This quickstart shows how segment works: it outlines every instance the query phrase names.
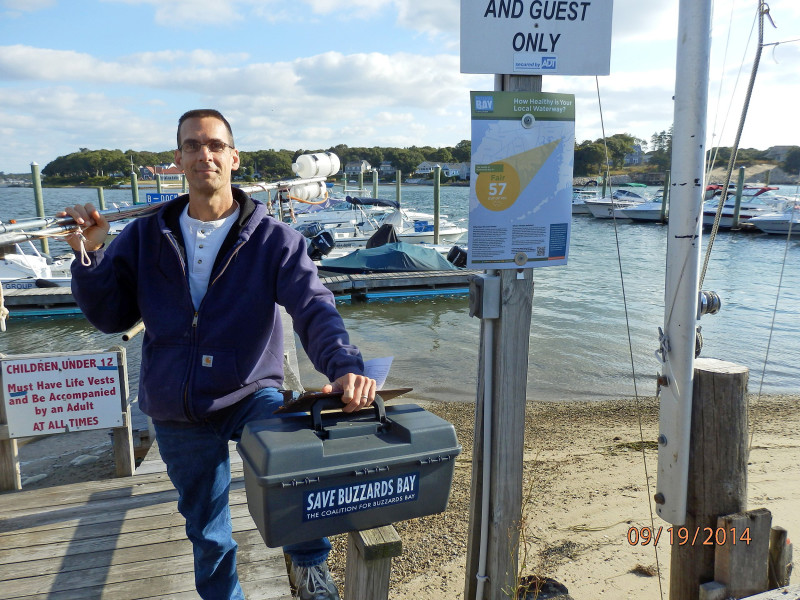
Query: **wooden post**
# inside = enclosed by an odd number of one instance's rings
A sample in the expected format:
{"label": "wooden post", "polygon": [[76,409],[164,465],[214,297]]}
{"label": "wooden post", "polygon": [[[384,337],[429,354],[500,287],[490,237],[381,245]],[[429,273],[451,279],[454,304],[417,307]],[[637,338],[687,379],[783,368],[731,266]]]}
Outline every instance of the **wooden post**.
{"label": "wooden post", "polygon": [[155,175],[156,181],[157,193],[161,194],[162,192],[162,178],[161,174],[157,174]]}
{"label": "wooden post", "polygon": [[[731,229],[739,229],[739,223],[740,207],[745,177],[745,167],[739,167],[738,177],[735,198],[734,211],[732,219]],[[723,190],[720,200],[721,203],[726,196],[728,190]]]}
{"label": "wooden post", "polygon": [[98,186],[100,187],[97,187],[98,201],[98,205],[101,211],[106,209],[106,205],[104,195],[104,191],[102,186]]}
{"label": "wooden post", "polygon": [[378,170],[373,168],[372,175],[372,188],[373,198],[379,198],[379,183]]}
{"label": "wooden post", "polygon": [[728,596],[726,587],[722,584],[716,581],[701,583],[699,594],[699,600],[727,600]]}
{"label": "wooden post", "polygon": [[[769,510],[762,508],[756,510],[719,517],[711,541],[715,548],[714,577],[716,581],[725,585],[728,597],[743,598],[768,590],[768,562],[770,533],[772,516]],[[709,541],[707,536],[711,534],[704,532],[703,542]]]}
{"label": "wooden post", "polygon": [[771,530],[769,550],[769,590],[788,585],[792,568],[792,546],[788,541],[788,534],[786,529],[774,525]]}
{"label": "wooden post", "polygon": [[433,244],[439,244],[439,232],[440,197],[441,175],[441,166],[437,164],[434,168],[434,186],[433,195],[434,217],[434,229]]}
{"label": "wooden post", "polygon": [[130,175],[131,188],[132,196],[132,203],[135,205],[139,203],[138,178],[135,171],[132,171]]}
{"label": "wooden post", "polygon": [[[21,473],[18,455],[18,447],[16,439],[9,437],[5,407],[5,403],[0,400],[0,492],[7,491],[22,490]],[[0,358],[4,358],[5,354],[0,354]]]}
{"label": "wooden post", "polygon": [[[9,434],[7,417],[5,409],[5,403],[0,400],[0,491],[12,491],[22,489],[21,482],[21,473],[18,455],[18,445],[16,439],[10,438]],[[0,353],[0,358],[5,358],[4,354]],[[0,381],[3,375],[0,371]]]}
{"label": "wooden post", "polygon": [[700,584],[714,579],[714,560],[715,544],[703,545],[704,528],[716,529],[718,516],[744,512],[746,508],[746,494],[748,447],[747,415],[745,398],[748,375],[747,367],[715,359],[696,359],[692,400],[691,435],[686,520],[683,526],[673,526],[670,584],[670,600],[698,600]]}
{"label": "wooden post", "polygon": [[401,206],[401,185],[402,173],[399,169],[396,172],[396,200],[399,206]]}
{"label": "wooden post", "polygon": [[[479,358],[470,512],[470,523],[466,567],[465,600],[506,600],[514,597],[517,583],[519,532],[522,516],[522,475],[528,359],[533,287],[533,268],[504,270],[500,271],[501,299],[500,318],[481,322],[481,341],[485,327],[494,327],[493,344],[491,428],[489,513],[490,517],[485,575],[489,578],[483,589],[483,598],[476,598],[480,547],[480,523],[483,506],[483,415],[485,380],[484,362],[486,354],[482,341]],[[495,75],[495,90],[541,92],[542,76]]]}
{"label": "wooden post", "polygon": [[135,461],[133,445],[132,424],[130,405],[126,401],[123,413],[123,426],[113,428],[112,444],[115,463],[115,472],[118,477],[132,476],[135,471]]}
{"label": "wooden post", "polygon": [[129,387],[125,348],[118,346],[113,346],[107,351],[117,353],[122,416],[122,426],[113,428],[112,443],[115,462],[115,472],[118,477],[132,476],[135,471],[135,459],[133,447],[132,422],[129,400]]}
{"label": "wooden post", "polygon": [[665,177],[664,190],[662,198],[662,204],[660,216],[660,220],[662,223],[666,223],[668,218],[668,211],[670,191],[671,175],[670,171],[668,169],[665,173]]}
{"label": "wooden post", "polygon": [[391,559],[402,554],[402,541],[393,526],[385,526],[368,530],[348,533],[348,545],[345,575],[345,587],[344,600],[388,600],[389,582],[391,566]]}
{"label": "wooden post", "polygon": [[[31,165],[32,181],[36,206],[37,216],[44,219],[45,215],[39,166],[36,162],[32,162]],[[49,253],[49,244],[46,237],[41,237],[41,244],[42,252]]]}

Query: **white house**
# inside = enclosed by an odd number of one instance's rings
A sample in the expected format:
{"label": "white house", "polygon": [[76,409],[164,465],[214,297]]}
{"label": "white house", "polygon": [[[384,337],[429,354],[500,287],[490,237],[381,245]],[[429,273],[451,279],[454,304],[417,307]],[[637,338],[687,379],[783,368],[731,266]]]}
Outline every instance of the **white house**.
{"label": "white house", "polygon": [[445,163],[428,161],[424,161],[418,165],[415,171],[416,174],[425,175],[433,173],[435,167],[440,166],[442,170],[442,174],[446,177],[457,177],[462,180],[468,179],[470,172],[470,164],[465,162],[459,163]]}
{"label": "white house", "polygon": [[347,163],[344,170],[345,174],[349,176],[357,176],[362,173],[372,170],[372,167],[368,161],[362,159],[358,161],[352,161]]}

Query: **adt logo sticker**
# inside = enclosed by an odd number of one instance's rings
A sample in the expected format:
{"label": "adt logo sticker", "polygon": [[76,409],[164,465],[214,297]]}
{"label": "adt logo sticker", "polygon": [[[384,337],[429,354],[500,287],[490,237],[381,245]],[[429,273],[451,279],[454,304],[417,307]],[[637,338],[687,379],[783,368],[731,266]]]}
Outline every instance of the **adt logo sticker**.
{"label": "adt logo sticker", "polygon": [[475,96],[475,112],[493,112],[493,96]]}
{"label": "adt logo sticker", "polygon": [[542,70],[548,69],[553,70],[551,69],[556,69],[556,56],[550,56],[548,57],[542,57],[541,68]]}

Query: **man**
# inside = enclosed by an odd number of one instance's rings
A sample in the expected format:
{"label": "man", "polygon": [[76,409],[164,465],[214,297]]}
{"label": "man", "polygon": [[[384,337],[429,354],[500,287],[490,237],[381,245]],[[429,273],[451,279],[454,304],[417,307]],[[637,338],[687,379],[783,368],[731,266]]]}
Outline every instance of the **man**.
{"label": "man", "polygon": [[[228,495],[230,483],[228,440],[238,440],[247,421],[270,418],[283,399],[278,391],[283,381],[283,343],[278,303],[293,317],[294,328],[314,365],[333,382],[323,390],[341,389],[344,412],[353,412],[374,402],[376,383],[363,375],[363,359],[349,339],[330,293],[319,282],[314,265],[307,256],[305,239],[290,227],[268,216],[264,205],[231,186],[231,172],[240,166],[230,125],[217,110],[203,109],[186,112],[179,120],[174,161],[185,173],[190,193],[165,204],[156,214],[130,222],[109,248],[104,247],[109,222],[90,204],[64,209],[84,229],[67,240],[76,252],[85,253],[84,260],[74,260],[72,290],[85,316],[103,332],[120,332],[142,319],[145,325],[139,391],[139,406],[153,419],[159,448],[171,479],[179,493],[178,508],[186,520],[187,537],[193,542],[196,587],[203,599],[244,599],[236,572],[236,543],[232,540]],[[293,560],[293,574],[299,597],[304,600],[340,598],[325,562],[331,546],[326,538],[284,547]]]}

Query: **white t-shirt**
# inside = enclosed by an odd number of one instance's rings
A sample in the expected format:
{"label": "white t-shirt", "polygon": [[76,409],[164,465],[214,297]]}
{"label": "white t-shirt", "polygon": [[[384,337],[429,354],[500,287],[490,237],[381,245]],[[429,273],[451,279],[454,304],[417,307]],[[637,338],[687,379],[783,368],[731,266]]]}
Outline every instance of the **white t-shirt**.
{"label": "white t-shirt", "polygon": [[188,203],[180,216],[180,224],[185,246],[191,295],[194,307],[197,311],[207,290],[213,266],[219,250],[228,233],[238,217],[240,211],[238,203],[234,212],[226,218],[207,222],[201,221],[188,216]]}

